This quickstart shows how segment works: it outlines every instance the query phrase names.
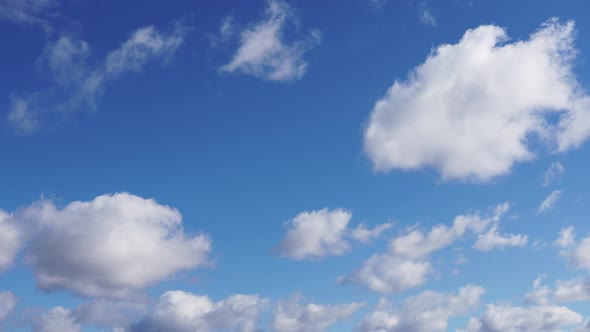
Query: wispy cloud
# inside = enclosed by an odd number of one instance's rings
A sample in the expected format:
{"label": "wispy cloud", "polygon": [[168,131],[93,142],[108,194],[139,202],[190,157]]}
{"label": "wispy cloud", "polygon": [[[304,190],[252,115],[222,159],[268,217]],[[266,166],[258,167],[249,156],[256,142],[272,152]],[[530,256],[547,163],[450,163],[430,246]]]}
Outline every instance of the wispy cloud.
{"label": "wispy cloud", "polygon": [[556,190],[552,192],[541,202],[541,203],[538,208],[538,213],[543,213],[548,211],[552,209],[556,204],[562,195],[562,191],[560,190]]}
{"label": "wispy cloud", "polygon": [[20,133],[31,134],[53,119],[63,117],[75,112],[86,110],[96,110],[100,99],[108,84],[125,74],[140,72],[150,61],[157,60],[164,62],[169,61],[183,43],[189,27],[178,21],[170,32],[161,32],[153,26],[144,27],[134,31],[126,41],[118,48],[108,53],[103,61],[93,65],[89,64],[89,58],[92,52],[87,42],[68,35],[62,35],[56,40],[49,42],[39,60],[39,64],[48,71],[53,80],[55,85],[27,96],[15,97],[8,115],[8,120]]}
{"label": "wispy cloud", "polygon": [[266,8],[263,19],[247,28],[241,32],[241,44],[230,62],[219,69],[223,72],[239,72],[272,81],[290,81],[300,79],[306,73],[307,63],[303,58],[305,53],[316,46],[320,42],[321,34],[318,30],[311,30],[307,36],[301,39],[290,42],[285,41],[283,32],[287,24],[295,18],[291,8],[287,3],[276,0],[271,0]]}
{"label": "wispy cloud", "polygon": [[437,21],[426,2],[421,2],[418,7],[419,11],[419,19],[421,23],[434,27],[438,26],[437,25]]}

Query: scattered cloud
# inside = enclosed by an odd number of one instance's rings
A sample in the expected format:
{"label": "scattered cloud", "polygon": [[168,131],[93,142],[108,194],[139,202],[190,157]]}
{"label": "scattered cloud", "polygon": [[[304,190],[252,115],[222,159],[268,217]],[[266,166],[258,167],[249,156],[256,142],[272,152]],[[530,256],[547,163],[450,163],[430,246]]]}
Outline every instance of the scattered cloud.
{"label": "scattered cloud", "polygon": [[148,307],[147,303],[141,302],[136,302],[120,301],[105,299],[95,299],[90,302],[82,303],[73,310],[72,314],[75,318],[76,322],[85,326],[92,326],[111,330],[115,332],[119,330],[124,331],[144,317],[148,312]]}
{"label": "scattered cloud", "polygon": [[213,302],[206,296],[202,296],[180,291],[169,291],[161,296],[153,311],[144,320],[132,327],[129,331],[163,331],[186,332],[198,331],[203,332],[225,330],[233,330],[245,332],[252,332],[257,331],[258,318],[261,312],[267,305],[267,300],[255,295],[234,295],[217,302]]}
{"label": "scattered cloud", "polygon": [[272,81],[292,81],[302,78],[307,69],[307,63],[303,58],[304,54],[319,44],[322,34],[317,30],[311,30],[308,36],[290,43],[286,42],[283,32],[287,24],[293,20],[294,13],[289,5],[277,0],[270,0],[266,9],[262,20],[250,26],[241,32],[241,44],[230,62],[219,69],[223,72],[239,72]]}
{"label": "scattered cloud", "polygon": [[555,242],[556,245],[563,249],[568,249],[574,246],[575,244],[575,231],[574,227],[570,226],[561,230],[560,230],[558,238]]}
{"label": "scattered cloud", "polygon": [[441,332],[448,331],[448,319],[453,316],[465,314],[478,307],[480,297],[486,292],[482,287],[473,285],[468,285],[461,288],[457,295],[427,291],[411,297],[406,300],[400,308],[391,308],[390,304],[386,301],[382,301],[379,305],[376,310],[366,315],[360,327],[360,331],[367,332],[387,331],[396,332],[420,332],[424,331],[435,332]]}
{"label": "scattered cloud", "polygon": [[350,233],[351,238],[362,243],[369,243],[373,240],[377,238],[384,232],[392,228],[392,223],[386,223],[378,225],[372,229],[367,228],[366,224],[361,224],[354,228]]}
{"label": "scattered cloud", "polygon": [[387,4],[387,0],[368,0],[369,4],[371,5],[373,9],[377,10],[381,10]]}
{"label": "scattered cloud", "polygon": [[556,190],[552,192],[541,202],[541,203],[538,208],[538,213],[543,213],[548,211],[552,209],[558,201],[562,195],[562,191],[560,190]]}
{"label": "scattered cloud", "polygon": [[299,298],[295,297],[290,301],[282,303],[278,303],[273,310],[270,325],[271,330],[277,332],[319,332],[324,331],[337,322],[348,318],[360,308],[366,304],[355,302],[349,304],[327,305],[323,305],[311,303],[303,304],[299,304]]}
{"label": "scattered cloud", "polygon": [[24,244],[25,236],[24,232],[20,225],[14,221],[8,213],[0,209],[0,273],[2,272],[12,265],[17,254]]}
{"label": "scattered cloud", "polygon": [[218,32],[211,34],[207,35],[212,46],[216,46],[221,43],[227,42],[235,33],[235,20],[233,16],[229,15],[222,19]]}
{"label": "scattered cloud", "polygon": [[98,196],[94,200],[73,202],[61,209],[48,200],[41,200],[4,217],[3,225],[17,224],[27,228],[26,233],[30,243],[26,250],[25,260],[33,268],[39,288],[46,291],[67,290],[85,296],[123,298],[134,297],[145,287],[165,279],[177,272],[209,264],[208,255],[211,250],[211,241],[207,235],[186,235],[182,228],[182,215],[175,209],[158,203],[152,199],[147,199],[126,193]]}
{"label": "scattered cloud", "polygon": [[82,328],[76,321],[74,316],[72,314],[71,310],[61,307],[54,307],[37,318],[33,321],[32,328],[33,332],[81,332]]}
{"label": "scattered cloud", "polygon": [[443,44],[429,55],[424,63],[415,68],[405,81],[395,81],[384,97],[374,105],[365,133],[365,151],[378,171],[397,169],[410,170],[431,167],[439,171],[443,179],[457,179],[484,182],[497,176],[509,173],[514,164],[535,158],[535,152],[530,150],[530,140],[537,139],[541,146],[561,152],[581,145],[590,134],[590,97],[584,94],[571,69],[576,50],[574,46],[574,22],[561,23],[552,18],[526,40],[508,43],[505,29],[490,25],[468,30],[457,44]]}
{"label": "scattered cloud", "polygon": [[584,320],[582,315],[564,306],[548,305],[529,306],[527,307],[514,306],[510,304],[489,304],[484,313],[480,318],[471,318],[464,330],[458,330],[458,332],[553,332],[562,331],[563,328],[570,327],[581,326]]}
{"label": "scattered cloud", "polygon": [[557,280],[553,289],[542,283],[544,275],[540,275],[533,283],[533,290],[526,295],[527,303],[538,305],[546,305],[554,303],[561,303],[581,301],[590,301],[590,279],[578,278],[567,280]]}
{"label": "scattered cloud", "polygon": [[[6,319],[7,317],[11,315],[14,310],[16,306],[16,296],[12,293],[8,291],[3,291],[1,292],[0,293],[0,323]],[[1,329],[1,324],[0,326],[0,331]]]}
{"label": "scattered cloud", "polygon": [[525,246],[527,244],[528,238],[526,235],[516,234],[511,234],[503,235],[498,233],[497,226],[492,226],[486,233],[480,234],[478,236],[476,243],[474,244],[474,248],[481,251],[490,251],[496,249],[503,249],[507,247]]}
{"label": "scattered cloud", "polygon": [[491,225],[496,224],[509,209],[509,203],[504,203],[497,205],[492,214],[488,216],[477,214],[460,215],[455,218],[451,227],[444,225],[433,226],[430,231],[426,233],[420,230],[412,230],[407,234],[396,237],[390,241],[388,251],[384,253],[374,255],[364,262],[362,266],[349,277],[341,278],[340,282],[352,281],[362,284],[379,293],[397,293],[424,284],[433,270],[429,257],[434,252],[449,246],[464,236],[468,231],[479,235]]}
{"label": "scattered cloud", "polygon": [[437,22],[430,9],[427,3],[425,2],[421,2],[418,7],[419,11],[419,19],[422,24],[428,25],[432,27],[436,27],[437,26]]}
{"label": "scattered cloud", "polygon": [[0,2],[0,20],[5,20],[10,22],[35,26],[38,26],[47,32],[53,31],[49,21],[49,17],[57,15],[55,11],[59,3],[54,0],[4,0]]}
{"label": "scattered cloud", "polygon": [[342,209],[329,210],[325,208],[317,211],[305,211],[300,213],[294,218],[285,224],[288,230],[279,247],[282,256],[297,260],[310,259],[320,259],[330,255],[342,255],[350,250],[351,246],[347,238],[353,239],[363,243],[367,243],[378,236],[384,231],[392,227],[390,223],[378,225],[373,229],[367,229],[363,223],[351,230],[348,226],[352,216],[350,211]]}
{"label": "scattered cloud", "polygon": [[571,266],[578,269],[585,269],[590,272],[590,236],[582,239],[576,242],[574,228],[570,226],[561,230],[558,239],[556,240],[556,244],[561,247],[560,254],[567,259]]}
{"label": "scattered cloud", "polygon": [[564,175],[565,171],[565,167],[559,162],[555,162],[550,165],[550,166],[544,175],[544,179],[542,185],[545,187],[550,185],[560,179]]}
{"label": "scattered cloud", "polygon": [[160,32],[154,26],[148,26],[134,31],[129,38],[118,48],[108,53],[103,62],[93,66],[87,62],[92,53],[88,43],[71,36],[63,35],[54,41],[50,41],[43,52],[38,62],[42,67],[47,69],[56,86],[27,96],[14,98],[8,117],[9,122],[21,133],[30,134],[39,129],[45,123],[56,117],[63,117],[74,112],[78,112],[85,109],[94,110],[98,109],[98,102],[104,91],[108,82],[115,80],[125,74],[140,72],[150,61],[157,59],[166,62],[174,55],[183,43],[188,27],[178,21],[171,32],[167,33]]}

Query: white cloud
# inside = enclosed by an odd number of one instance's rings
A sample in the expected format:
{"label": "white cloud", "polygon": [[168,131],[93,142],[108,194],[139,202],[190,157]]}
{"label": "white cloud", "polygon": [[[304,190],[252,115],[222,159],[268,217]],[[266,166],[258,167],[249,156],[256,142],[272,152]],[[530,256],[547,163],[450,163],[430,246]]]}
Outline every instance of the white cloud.
{"label": "white cloud", "polygon": [[391,224],[384,224],[378,225],[373,229],[368,229],[362,224],[351,230],[347,228],[352,216],[350,211],[339,209],[330,210],[325,208],[321,210],[305,211],[300,213],[294,218],[285,224],[288,230],[279,247],[281,254],[286,257],[297,260],[310,259],[320,259],[330,255],[341,255],[350,250],[351,246],[346,238],[349,237],[360,242],[366,243],[380,235],[382,232],[391,227]]}
{"label": "white cloud", "polygon": [[54,11],[58,4],[58,2],[53,0],[4,0],[0,2],[0,19],[10,21],[15,23],[19,23],[31,25],[37,25],[44,29],[47,33],[52,30],[48,20],[50,16],[55,15],[56,14],[51,12]]}
{"label": "white cloud", "polygon": [[559,232],[559,236],[557,240],[555,241],[556,245],[557,245],[563,249],[565,249],[570,248],[574,246],[576,241],[575,238],[575,232],[574,227],[570,226],[568,227],[563,229]]}
{"label": "white cloud", "polygon": [[590,236],[584,238],[579,241],[576,241],[574,228],[570,226],[561,230],[558,239],[554,242],[561,248],[560,255],[566,258],[571,266],[578,269],[585,269],[590,272]]}
{"label": "white cloud", "polygon": [[576,279],[561,281],[557,281],[555,289],[553,294],[554,294],[555,301],[560,302],[588,301],[590,301],[590,280],[586,279]]}
{"label": "white cloud", "polygon": [[562,177],[565,172],[565,167],[559,162],[555,162],[550,165],[550,166],[545,173],[542,185],[544,186],[548,186],[556,181]]}
{"label": "white cloud", "polygon": [[562,190],[556,190],[552,192],[540,203],[538,210],[538,213],[543,213],[553,208],[560,198],[562,194]]}
{"label": "white cloud", "polygon": [[81,327],[75,320],[75,318],[70,310],[62,307],[54,307],[36,319],[33,323],[32,330],[35,332],[78,332],[82,331]]}
{"label": "white cloud", "polygon": [[[389,89],[385,96],[374,105],[365,134],[365,152],[373,162],[376,170],[383,171],[394,169],[412,170],[427,167],[436,168],[444,179],[462,179],[485,181],[496,176],[509,173],[514,163],[535,159],[535,153],[530,150],[529,139],[537,139],[543,145],[559,151],[565,151],[584,142],[590,133],[590,98],[583,93],[572,72],[572,61],[576,52],[573,41],[574,22],[560,24],[556,18],[548,21],[527,40],[508,43],[505,29],[489,25],[466,31],[459,43],[440,46],[429,55],[424,63],[415,68],[405,81],[396,81]],[[547,118],[557,116],[557,124],[553,124]]]}
{"label": "white cloud", "polygon": [[77,322],[86,326],[91,326],[109,329],[115,331],[119,329],[124,331],[147,314],[147,303],[135,302],[116,301],[105,299],[96,299],[89,302],[83,303],[75,308],[72,313]]}
{"label": "white cloud", "polygon": [[351,238],[362,243],[369,243],[373,240],[377,238],[384,232],[392,227],[392,223],[386,223],[378,225],[372,229],[367,228],[366,224],[361,224],[354,228],[350,233]]}
{"label": "white cloud", "polygon": [[10,218],[10,215],[6,212],[0,209],[0,273],[12,265],[15,258],[18,252],[24,244],[25,236],[22,228]]}
{"label": "white cloud", "polygon": [[462,332],[556,332],[563,331],[563,328],[569,327],[580,326],[583,322],[583,317],[579,313],[575,312],[564,306],[546,305],[523,307],[513,306],[509,304],[489,304],[481,318],[472,318],[469,322],[465,330],[459,330]]}
{"label": "white cloud", "polygon": [[400,308],[392,309],[387,302],[381,302],[377,309],[366,316],[361,325],[360,330],[364,332],[383,332],[387,331],[394,332],[443,332],[448,330],[448,319],[453,316],[465,314],[474,309],[478,306],[480,298],[485,292],[484,288],[473,285],[468,285],[461,288],[457,295],[427,291],[421,293],[415,296],[408,298]]}
{"label": "white cloud", "polygon": [[217,302],[213,302],[206,296],[201,296],[181,291],[169,291],[162,295],[153,311],[149,316],[132,328],[131,331],[158,331],[185,332],[200,331],[198,332],[237,330],[244,332],[253,332],[257,330],[256,326],[260,313],[267,305],[267,300],[255,295],[234,295]]}
{"label": "white cloud", "polygon": [[[8,317],[14,310],[16,306],[16,296],[12,293],[8,291],[2,291],[4,292],[0,292],[0,323]],[[0,326],[0,331],[1,329],[1,324]]]}
{"label": "white cloud", "polygon": [[233,58],[229,63],[221,67],[221,71],[232,72],[236,71],[273,81],[288,81],[300,79],[305,74],[307,67],[307,63],[303,58],[304,54],[320,42],[321,36],[319,30],[312,30],[306,38],[289,43],[285,42],[283,33],[286,26],[293,16],[292,10],[288,4],[277,0],[270,0],[261,21],[254,24],[241,32],[241,44]]}
{"label": "white cloud", "polygon": [[518,234],[511,234],[503,235],[499,234],[497,230],[497,226],[492,226],[486,233],[478,235],[477,241],[474,245],[474,248],[481,251],[490,251],[496,249],[503,249],[507,247],[524,246],[527,244],[528,237],[524,235]]}
{"label": "white cloud", "polygon": [[280,247],[282,255],[295,259],[316,258],[322,258],[328,255],[340,255],[346,252],[350,249],[350,245],[344,238],[346,233],[347,227],[352,215],[349,211],[338,209],[332,211],[325,208],[319,211],[301,212],[287,224],[289,228],[286,235],[282,241]]}
{"label": "white cloud", "polygon": [[434,252],[447,247],[464,236],[468,231],[478,234],[486,230],[490,224],[496,224],[509,208],[509,203],[498,204],[491,215],[483,217],[479,214],[460,215],[455,218],[452,226],[436,225],[427,233],[417,230],[413,230],[407,234],[396,237],[390,241],[388,251],[382,254],[376,254],[371,257],[356,271],[349,277],[339,279],[343,281],[353,281],[364,285],[377,292],[384,293],[396,293],[422,285],[426,282],[433,269],[428,257]]}
{"label": "white cloud", "polygon": [[126,193],[102,195],[91,201],[70,203],[62,209],[57,208],[51,201],[41,200],[12,214],[10,218],[17,224],[26,225],[33,236],[25,258],[33,268],[39,289],[49,291],[63,289],[86,296],[125,297],[134,296],[143,288],[165,279],[177,272],[194,268],[209,263],[207,257],[211,249],[211,240],[205,235],[186,235],[182,228],[182,216],[176,209],[158,204],[154,199],[146,199]]}
{"label": "white cloud", "polygon": [[324,305],[309,303],[303,305],[298,303],[298,297],[291,300],[291,301],[277,304],[273,310],[270,325],[272,331],[277,332],[320,332],[325,330],[335,323],[348,318],[361,307],[366,304],[353,302],[355,303],[332,305]]}
{"label": "white cloud", "polygon": [[[29,134],[39,129],[44,122],[52,121],[67,113],[80,111],[86,109],[96,110],[98,106],[98,101],[105,89],[108,82],[116,79],[125,74],[139,72],[152,60],[157,59],[167,61],[175,54],[183,43],[188,28],[180,23],[176,23],[173,30],[168,33],[159,32],[154,26],[143,27],[133,32],[129,38],[118,48],[110,52],[103,61],[93,66],[87,63],[92,51],[87,42],[70,36],[61,36],[57,40],[49,42],[39,60],[39,64],[48,70],[57,87],[25,97],[18,97],[14,99],[8,117],[9,122],[17,128],[21,133]],[[54,100],[60,100],[57,104]]]}
{"label": "white cloud", "polygon": [[15,98],[12,102],[7,118],[8,122],[13,126],[14,126],[18,133],[22,134],[27,135],[32,133],[38,129],[40,124],[37,113],[29,108],[29,102],[22,98]]}
{"label": "white cloud", "polygon": [[419,5],[419,19],[422,24],[428,25],[433,27],[437,27],[437,22],[426,2],[421,2]]}

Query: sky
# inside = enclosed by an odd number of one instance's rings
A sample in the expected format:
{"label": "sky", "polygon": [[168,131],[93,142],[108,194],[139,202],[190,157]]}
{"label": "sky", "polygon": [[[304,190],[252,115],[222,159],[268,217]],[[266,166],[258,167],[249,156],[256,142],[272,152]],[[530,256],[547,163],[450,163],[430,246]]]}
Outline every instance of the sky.
{"label": "sky", "polygon": [[0,331],[128,331],[419,332],[590,332],[590,176],[587,171],[590,161],[590,5],[587,1],[381,0],[309,1],[282,0],[246,1],[0,0],[0,156]]}

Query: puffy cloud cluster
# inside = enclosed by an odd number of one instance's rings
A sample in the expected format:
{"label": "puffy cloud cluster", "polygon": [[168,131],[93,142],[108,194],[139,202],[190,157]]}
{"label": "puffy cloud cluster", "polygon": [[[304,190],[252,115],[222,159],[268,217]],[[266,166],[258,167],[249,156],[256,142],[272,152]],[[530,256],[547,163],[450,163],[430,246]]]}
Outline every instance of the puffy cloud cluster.
{"label": "puffy cloud cluster", "polygon": [[396,308],[392,309],[387,301],[382,301],[376,310],[368,314],[364,319],[361,325],[360,330],[364,332],[421,332],[425,331],[432,332],[443,332],[448,330],[448,319],[453,316],[465,314],[477,307],[481,296],[486,292],[482,287],[474,285],[468,285],[461,288],[457,295],[427,291],[407,299],[400,308]]}
{"label": "puffy cloud cluster", "polygon": [[[497,233],[497,225],[500,219],[509,209],[509,203],[498,204],[491,215],[485,216],[478,214],[459,215],[454,220],[452,226],[440,225],[433,226],[427,233],[417,229],[411,231],[407,234],[396,237],[390,241],[388,251],[381,254],[376,254],[371,257],[355,272],[349,277],[341,280],[358,282],[379,293],[397,293],[424,284],[433,270],[429,257],[434,252],[449,246],[464,236],[468,231],[475,234],[480,234],[475,246],[476,249],[487,250],[513,245],[523,245],[527,238],[521,235],[512,235],[505,237]],[[481,235],[489,227],[488,233]]]}
{"label": "puffy cloud cluster", "polygon": [[329,255],[341,255],[350,250],[350,244],[347,238],[353,239],[363,243],[369,242],[391,227],[389,223],[379,225],[372,229],[368,229],[363,223],[351,230],[348,225],[352,217],[351,211],[340,209],[330,210],[325,208],[317,211],[305,211],[300,213],[294,218],[286,223],[288,230],[280,245],[280,250],[282,255],[296,260],[309,259],[319,259]]}
{"label": "puffy cloud cluster", "polygon": [[590,272],[590,236],[584,238],[578,241],[576,240],[574,228],[570,226],[561,230],[558,238],[555,243],[561,248],[560,254],[566,258],[572,267],[580,269],[585,269]]}
{"label": "puffy cloud cluster", "polygon": [[32,325],[32,330],[35,332],[82,332],[82,327],[76,321],[75,317],[70,310],[62,307],[54,307],[36,319]]}
{"label": "puffy cloud cluster", "polygon": [[553,289],[542,283],[544,275],[540,275],[534,282],[532,291],[526,295],[526,302],[537,305],[545,305],[553,303],[562,303],[580,301],[590,301],[590,279],[578,278],[567,280],[557,280]]}
{"label": "puffy cloud cluster", "polygon": [[[7,238],[19,238],[18,245],[8,247],[7,242],[2,244],[8,248],[17,248],[23,244],[20,239],[29,238],[30,243],[26,251],[26,261],[32,266],[40,289],[49,291],[62,289],[87,296],[126,298],[134,296],[145,287],[165,279],[177,272],[208,264],[208,256],[211,250],[211,240],[205,234],[188,235],[183,232],[181,214],[174,208],[158,204],[154,199],[147,199],[126,193],[98,196],[94,200],[73,202],[60,209],[49,200],[42,200],[8,215],[4,212],[0,226],[18,225],[21,231],[9,237],[11,228],[3,228],[0,234]],[[14,256],[8,253],[5,265],[10,263]]]}
{"label": "puffy cloud cluster", "polygon": [[288,43],[284,39],[283,33],[286,26],[294,15],[290,6],[284,2],[276,0],[270,0],[266,9],[262,20],[250,26],[241,32],[241,44],[230,62],[221,67],[221,71],[230,72],[237,71],[271,81],[288,81],[300,79],[306,72],[307,64],[303,57],[305,53],[320,43],[321,35],[318,30],[312,30],[306,38]]}
{"label": "puffy cloud cluster", "polygon": [[271,330],[277,332],[320,332],[325,330],[335,323],[348,318],[355,312],[366,304],[355,302],[347,304],[329,305],[324,305],[309,303],[303,305],[298,303],[299,298],[295,298],[288,302],[277,304],[273,311],[270,324]]}
{"label": "puffy cloud cluster", "polygon": [[256,295],[234,295],[217,302],[213,302],[206,296],[202,296],[180,291],[169,291],[161,296],[153,311],[143,320],[132,327],[130,331],[160,331],[183,332],[201,331],[203,332],[225,330],[237,330],[245,332],[252,332],[257,330],[257,323],[260,313],[267,305],[267,300]]}
{"label": "puffy cloud cluster", "polygon": [[482,181],[510,172],[513,164],[533,159],[535,155],[530,146],[531,138],[545,146],[561,152],[582,144],[590,134],[590,99],[580,87],[571,69],[575,53],[573,22],[560,23],[557,19],[550,19],[527,40],[508,43],[505,29],[492,25],[482,26],[466,31],[459,43],[442,45],[429,55],[424,63],[415,68],[405,81],[396,81],[374,106],[365,133],[365,151],[377,170],[384,171],[395,169],[411,170],[431,166],[439,171],[443,179],[464,179]]}
{"label": "puffy cloud cluster", "polygon": [[[39,129],[44,122],[57,117],[63,116],[64,112],[78,111],[82,109],[96,109],[100,98],[108,83],[127,73],[140,72],[151,60],[158,59],[165,61],[171,58],[183,43],[188,30],[186,26],[180,23],[176,23],[173,30],[167,33],[160,32],[153,26],[147,26],[134,31],[128,39],[118,48],[108,53],[103,62],[93,66],[87,62],[91,54],[91,50],[87,42],[64,34],[56,40],[48,43],[39,61],[50,73],[58,88],[42,94],[38,93],[25,97],[14,97],[12,103],[7,119],[21,134],[29,134]],[[61,96],[62,101],[57,104],[53,103],[56,95]],[[41,95],[51,95],[50,100],[44,100]]]}
{"label": "puffy cloud cluster", "polygon": [[489,304],[481,318],[474,318],[470,319],[465,329],[459,332],[558,332],[568,327],[573,328],[581,326],[584,320],[582,315],[564,306],[548,305],[541,305],[525,307],[515,306],[508,304]]}

